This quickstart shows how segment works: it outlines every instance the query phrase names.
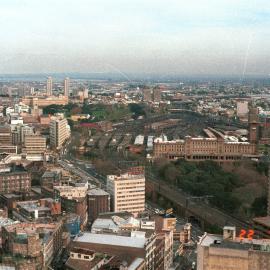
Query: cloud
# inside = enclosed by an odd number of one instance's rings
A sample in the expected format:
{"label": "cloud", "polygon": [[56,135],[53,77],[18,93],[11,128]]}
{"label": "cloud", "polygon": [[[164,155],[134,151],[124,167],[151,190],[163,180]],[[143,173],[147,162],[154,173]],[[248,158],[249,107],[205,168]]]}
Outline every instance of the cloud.
{"label": "cloud", "polygon": [[213,73],[240,73],[250,35],[252,37],[247,64],[247,72],[263,72],[270,73],[264,60],[270,52],[270,40],[269,36],[270,18],[270,2],[265,0],[165,0],[45,0],[1,0],[0,5],[0,23],[1,27],[0,36],[0,72],[19,72],[26,71],[33,72],[74,71],[89,72],[106,70],[106,63],[111,63],[124,71],[136,72],[143,71],[147,72],[188,73],[196,72]]}

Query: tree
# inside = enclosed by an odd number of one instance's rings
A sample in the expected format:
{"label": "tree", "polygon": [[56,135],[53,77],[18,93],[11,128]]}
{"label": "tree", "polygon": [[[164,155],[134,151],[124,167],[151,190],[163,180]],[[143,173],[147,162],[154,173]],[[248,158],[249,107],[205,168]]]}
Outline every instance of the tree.
{"label": "tree", "polygon": [[251,209],[252,213],[256,216],[266,216],[267,214],[267,196],[262,196],[257,198],[253,201]]}

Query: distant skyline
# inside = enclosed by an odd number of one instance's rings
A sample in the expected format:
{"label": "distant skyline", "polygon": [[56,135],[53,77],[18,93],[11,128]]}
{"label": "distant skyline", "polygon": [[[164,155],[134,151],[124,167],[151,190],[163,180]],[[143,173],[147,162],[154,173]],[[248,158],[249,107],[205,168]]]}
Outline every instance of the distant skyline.
{"label": "distant skyline", "polygon": [[43,73],[76,72],[88,73],[97,72],[162,74],[173,75],[231,75],[243,78],[249,75],[268,76],[270,72],[270,1],[264,0],[153,0],[0,0],[0,22],[1,26],[0,37],[0,73]]}

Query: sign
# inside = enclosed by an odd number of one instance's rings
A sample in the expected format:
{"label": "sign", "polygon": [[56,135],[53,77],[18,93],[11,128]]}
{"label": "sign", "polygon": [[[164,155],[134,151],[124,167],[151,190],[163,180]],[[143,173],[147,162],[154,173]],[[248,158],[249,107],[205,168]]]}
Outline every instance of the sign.
{"label": "sign", "polygon": [[241,240],[245,239],[252,240],[255,233],[255,231],[250,229],[250,230],[241,229],[240,233],[239,234],[240,241]]}

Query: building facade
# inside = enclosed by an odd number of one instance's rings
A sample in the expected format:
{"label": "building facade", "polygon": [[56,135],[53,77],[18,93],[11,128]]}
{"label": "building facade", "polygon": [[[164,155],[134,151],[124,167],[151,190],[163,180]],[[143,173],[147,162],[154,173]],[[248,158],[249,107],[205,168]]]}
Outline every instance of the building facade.
{"label": "building facade", "polygon": [[56,120],[51,120],[50,125],[50,143],[51,147],[56,148],[61,148],[64,143],[69,137],[70,133],[68,123],[66,119],[54,119]]}
{"label": "building facade", "polygon": [[237,101],[237,116],[241,118],[242,117],[247,117],[248,115],[249,110],[248,105],[248,101],[246,100],[240,100],[242,101]]}
{"label": "building facade", "polygon": [[48,77],[47,80],[46,88],[47,96],[52,96],[53,86],[53,84],[52,77]]}
{"label": "building facade", "polygon": [[103,190],[98,188],[96,188],[88,191],[87,195],[88,209],[88,221],[92,223],[98,216],[101,213],[109,212],[110,210],[110,194]]}
{"label": "building facade", "polygon": [[15,192],[29,192],[31,188],[31,174],[28,172],[23,168],[19,166],[12,166],[14,167],[9,167],[1,168],[0,171],[0,193],[3,194]]}
{"label": "building facade", "polygon": [[54,193],[55,199],[60,201],[62,210],[66,212],[67,213],[74,213],[80,216],[81,225],[82,227],[86,226],[88,218],[87,205],[87,194],[88,184],[84,184],[86,185],[78,186],[54,186]]}
{"label": "building facade", "polygon": [[9,125],[2,125],[4,126],[0,126],[0,145],[11,145],[12,143],[12,134],[11,129]]}
{"label": "building facade", "polygon": [[24,140],[24,144],[23,153],[30,154],[43,154],[46,150],[46,138],[42,136],[38,135],[26,135]]}
{"label": "building facade", "polygon": [[196,138],[188,136],[184,140],[164,141],[165,140],[156,139],[154,140],[153,149],[153,159],[160,158],[177,159],[181,158],[192,161],[211,160],[222,162],[230,161],[239,160],[246,156],[247,157],[251,157],[257,155],[257,149],[256,144],[247,142],[239,142],[227,141],[222,138]]}
{"label": "building facade", "polygon": [[16,255],[20,255],[32,261],[36,268],[33,269],[43,269],[50,264],[53,258],[59,251],[62,247],[62,236],[63,228],[62,223],[52,223],[48,224],[38,223],[17,223],[19,224],[14,224],[3,227],[2,232],[2,240],[3,250],[14,256]]}
{"label": "building facade", "polygon": [[112,203],[114,212],[120,212],[125,211],[136,214],[141,212],[145,210],[145,177],[143,174],[139,174],[139,175],[127,173],[119,176],[113,175],[107,175],[107,188],[108,192],[112,195]]}
{"label": "building facade", "polygon": [[249,120],[248,118],[249,126],[249,141],[252,143],[257,143],[258,139],[259,120],[259,113],[258,108],[250,108],[249,113]]}
{"label": "building facade", "polygon": [[68,98],[69,97],[70,85],[70,80],[67,76],[67,78],[65,78],[64,83],[64,96]]}
{"label": "building facade", "polygon": [[32,108],[36,107],[43,108],[47,106],[55,104],[56,105],[64,105],[68,104],[68,98],[64,96],[60,95],[59,97],[57,96],[46,96],[48,97],[40,96],[39,97],[33,96],[27,96],[23,98],[22,97],[22,102],[27,105],[32,107]]}
{"label": "building facade", "polygon": [[239,237],[236,237],[235,228],[233,227],[225,227],[223,235],[216,235],[206,234],[202,237],[197,246],[197,270],[202,270],[270,270],[270,239],[255,239]]}

